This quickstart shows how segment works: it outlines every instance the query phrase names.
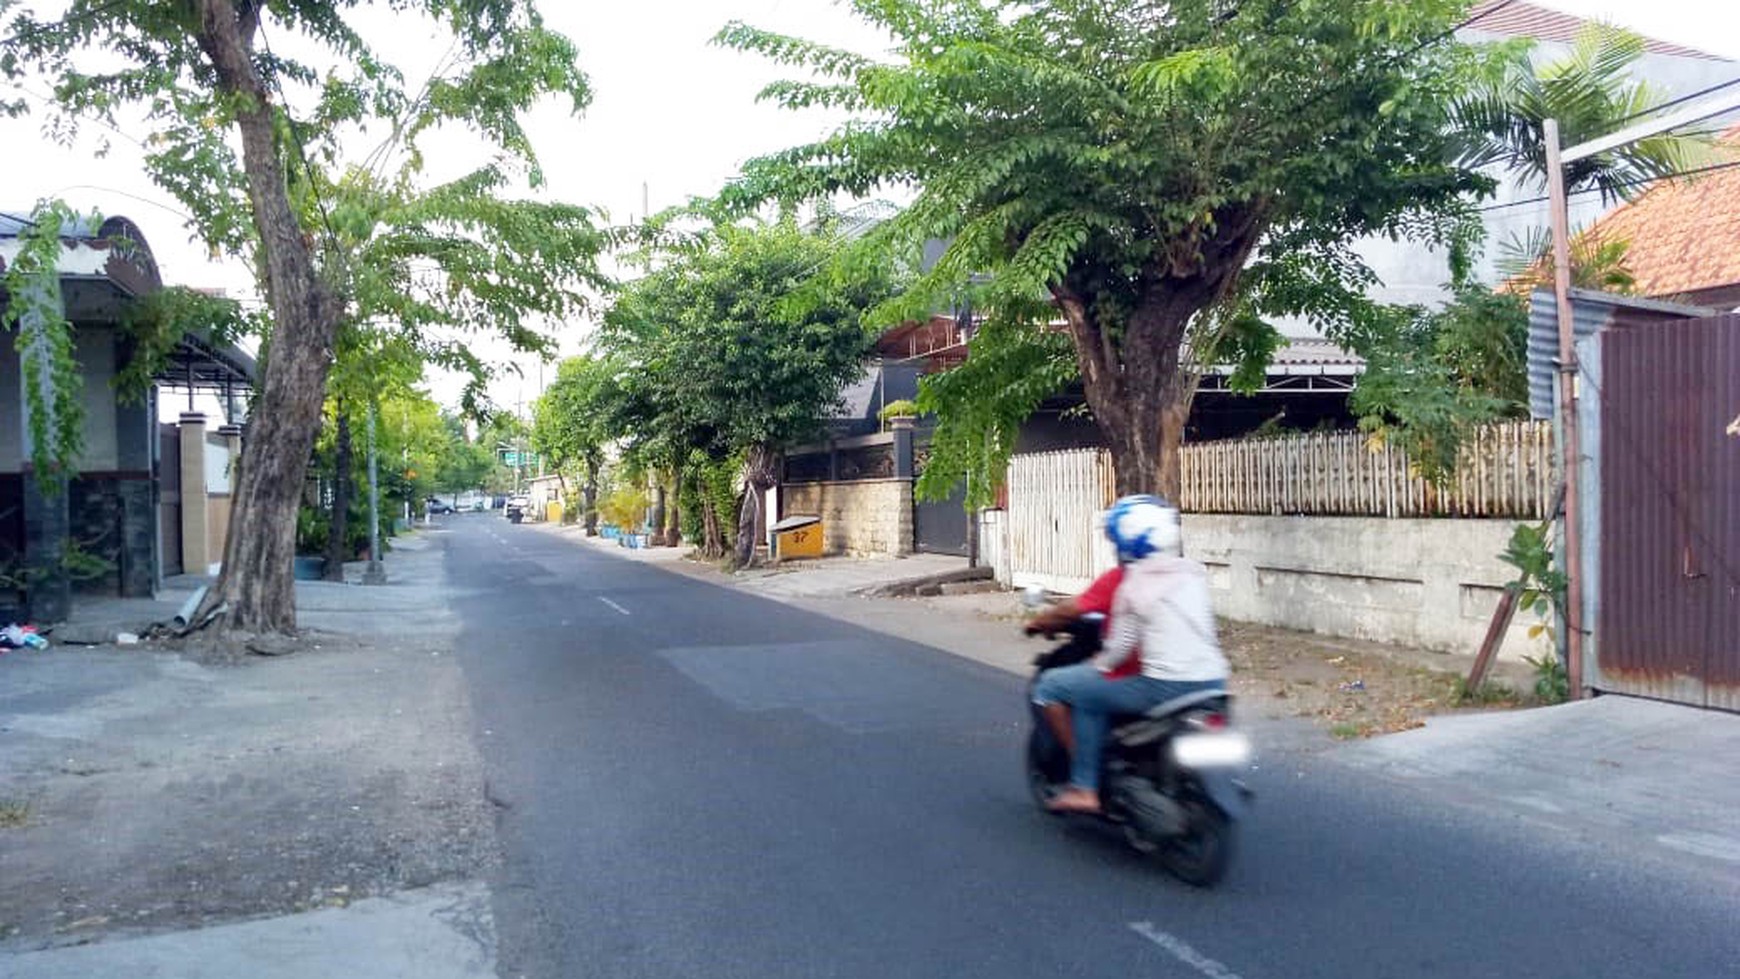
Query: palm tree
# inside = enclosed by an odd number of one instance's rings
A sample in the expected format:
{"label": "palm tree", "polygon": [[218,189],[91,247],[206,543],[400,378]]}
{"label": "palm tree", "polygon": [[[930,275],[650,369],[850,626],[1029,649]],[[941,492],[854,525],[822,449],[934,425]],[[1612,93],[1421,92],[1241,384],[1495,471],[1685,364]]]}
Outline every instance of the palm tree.
{"label": "palm tree", "polygon": [[[1451,106],[1451,120],[1461,147],[1459,163],[1478,168],[1496,167],[1545,187],[1544,120],[1557,119],[1563,144],[1573,145],[1608,134],[1663,102],[1662,92],[1631,76],[1631,69],[1645,52],[1643,37],[1613,25],[1595,23],[1582,30],[1565,58],[1536,65],[1522,49],[1493,76],[1476,85]],[[1649,181],[1681,173],[1707,155],[1712,144],[1704,137],[1661,134],[1567,165],[1565,177],[1568,192],[1597,188],[1608,205],[1629,198]]]}

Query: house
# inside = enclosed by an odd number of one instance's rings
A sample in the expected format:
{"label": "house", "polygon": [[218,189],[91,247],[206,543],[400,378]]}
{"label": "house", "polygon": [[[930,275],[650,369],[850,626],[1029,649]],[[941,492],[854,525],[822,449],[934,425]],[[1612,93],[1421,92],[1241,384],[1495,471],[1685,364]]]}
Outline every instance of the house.
{"label": "house", "polygon": [[[27,567],[34,575],[20,608],[16,594],[0,593],[12,614],[51,623],[66,618],[75,592],[122,597],[151,597],[164,577],[185,571],[203,573],[220,556],[228,525],[229,461],[240,452],[240,414],[228,414],[212,433],[195,394],[215,394],[227,410],[252,382],[255,360],[237,348],[191,332],[179,336],[142,399],[121,398],[113,384],[135,355],[136,343],[123,326],[127,307],[163,287],[156,261],[141,230],[125,217],[111,217],[94,227],[82,223],[63,230],[59,266],[64,314],[74,329],[74,356],[82,377],[83,447],[74,476],[42,479],[31,464],[23,366],[15,343],[0,344],[0,564],[14,580]],[[29,218],[0,213],[0,269],[17,256]],[[75,584],[62,558],[69,548],[98,559],[102,567]],[[175,426],[158,423],[169,393],[186,393],[188,408]],[[11,299],[0,291],[0,305]]]}
{"label": "house", "polygon": [[1655,184],[1639,196],[1597,220],[1586,233],[1604,241],[1623,241],[1628,245],[1624,265],[1634,279],[1633,291],[1641,296],[1725,310],[1740,310],[1740,127],[1734,127],[1719,140],[1718,158],[1705,173]]}
{"label": "house", "polygon": [[[1533,58],[1539,63],[1561,59],[1591,21],[1524,0],[1480,0],[1465,17],[1469,24],[1456,35],[1467,43],[1529,40],[1535,43]],[[1447,256],[1440,250],[1419,243],[1374,239],[1363,242],[1358,250],[1383,283],[1374,291],[1374,298],[1389,303],[1432,305],[1446,298]],[[1644,53],[1633,67],[1633,77],[1646,82],[1664,98],[1677,98],[1729,81],[1740,74],[1740,65],[1729,59],[1651,38],[1644,38]],[[1475,272],[1482,281],[1494,281],[1501,244],[1549,225],[1549,215],[1542,185],[1494,172],[1502,183],[1481,216],[1487,232],[1487,247]],[[1597,195],[1581,195],[1570,200],[1571,226],[1582,227],[1595,220],[1607,207]]]}

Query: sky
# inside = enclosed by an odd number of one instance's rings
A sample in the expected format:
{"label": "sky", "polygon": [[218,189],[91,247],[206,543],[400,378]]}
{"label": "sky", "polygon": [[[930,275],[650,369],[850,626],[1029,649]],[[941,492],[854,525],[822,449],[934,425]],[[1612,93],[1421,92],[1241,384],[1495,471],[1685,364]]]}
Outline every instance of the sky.
{"label": "sky", "polygon": [[[763,59],[712,46],[709,39],[731,19],[873,54],[888,48],[888,41],[831,0],[546,0],[540,5],[549,25],[576,41],[595,101],[578,120],[554,104],[534,112],[529,128],[549,179],[548,198],[601,207],[617,222],[643,213],[643,189],[653,211],[716,191],[746,159],[819,137],[840,119],[823,113],[795,113],[754,102],[761,86],[790,72]],[[9,147],[0,206],[23,209],[39,198],[59,196],[80,207],[129,216],[143,229],[169,283],[228,289],[233,296],[253,296],[246,269],[211,262],[204,248],[191,240],[173,199],[143,176],[140,149],[130,138],[91,127],[69,147],[44,138],[41,119],[0,120],[0,144]],[[1533,0],[1579,16],[1604,18],[1654,37],[1740,60],[1740,4],[1724,0]],[[374,13],[359,24],[387,58],[411,70],[440,55],[447,43],[405,21]],[[536,360],[522,357],[523,379],[504,378],[490,388],[495,401],[509,408],[535,398],[540,380]],[[435,168],[455,173],[478,161],[469,142],[451,139],[437,146]],[[578,350],[588,324],[554,324],[565,353]],[[455,402],[460,382],[448,377],[433,379],[434,394],[445,403]],[[113,148],[105,158],[94,156],[97,137],[107,137]],[[482,346],[494,360],[508,356],[498,344]],[[48,13],[57,5],[40,1],[31,5]]]}

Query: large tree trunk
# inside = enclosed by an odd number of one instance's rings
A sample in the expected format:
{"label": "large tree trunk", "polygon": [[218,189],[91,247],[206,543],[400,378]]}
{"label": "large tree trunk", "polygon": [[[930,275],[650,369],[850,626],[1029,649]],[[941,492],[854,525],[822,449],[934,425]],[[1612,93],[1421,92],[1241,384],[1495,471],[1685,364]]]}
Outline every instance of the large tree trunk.
{"label": "large tree trunk", "polygon": [[680,468],[673,470],[668,497],[669,501],[665,531],[666,542],[670,546],[677,547],[682,545],[681,498],[682,473]]}
{"label": "large tree trunk", "polygon": [[582,491],[583,516],[586,536],[595,538],[598,534],[598,518],[597,509],[598,483],[600,463],[595,459],[589,458],[586,462],[585,481]]}
{"label": "large tree trunk", "polygon": [[764,503],[766,490],[775,484],[774,454],[766,445],[757,445],[750,448],[744,464],[744,497],[739,516],[734,565],[739,571],[753,564],[757,539],[757,523]]}
{"label": "large tree trunk", "polygon": [[259,25],[257,6],[225,0],[193,0],[199,19],[197,41],[216,72],[218,96],[235,107],[251,207],[259,239],[259,261],[273,318],[258,395],[249,423],[220,578],[208,602],[227,608],[226,629],[239,632],[286,633],[295,631],[293,572],[295,518],[311,452],[317,434],[341,306],[317,276],[310,242],[305,237],[289,201],[274,111],[266,86],[254,67],[253,39]]}
{"label": "large tree trunk", "polygon": [[334,493],[330,519],[326,563],[324,574],[326,581],[344,582],[344,563],[352,557],[348,552],[348,518],[353,460],[352,443],[345,402],[341,399],[338,404],[335,446],[335,472]]}
{"label": "large tree trunk", "polygon": [[1215,215],[1197,240],[1183,240],[1139,294],[1120,331],[1102,320],[1094,284],[1068,278],[1051,289],[1069,327],[1086,398],[1107,440],[1112,457],[1117,494],[1156,493],[1176,502],[1181,482],[1179,451],[1195,390],[1194,365],[1182,362],[1186,338],[1195,320],[1226,300],[1264,227],[1267,204],[1260,202]]}
{"label": "large tree trunk", "polygon": [[704,494],[702,502],[703,540],[701,546],[701,555],[708,560],[717,560],[725,555],[726,549],[724,534],[716,504],[710,496]]}

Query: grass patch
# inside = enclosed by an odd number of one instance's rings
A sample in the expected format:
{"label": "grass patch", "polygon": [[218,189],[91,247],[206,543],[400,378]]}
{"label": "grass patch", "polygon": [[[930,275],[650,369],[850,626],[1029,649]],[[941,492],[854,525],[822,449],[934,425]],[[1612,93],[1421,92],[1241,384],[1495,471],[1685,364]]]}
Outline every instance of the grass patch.
{"label": "grass patch", "polygon": [[1462,705],[1491,706],[1515,706],[1521,703],[1521,696],[1510,686],[1501,682],[1493,681],[1485,681],[1476,688],[1469,688],[1465,678],[1457,677],[1453,695],[1455,703]]}
{"label": "grass patch", "polygon": [[27,825],[30,815],[30,808],[28,803],[18,800],[0,799],[0,828],[19,828]]}
{"label": "grass patch", "polygon": [[1331,736],[1339,740],[1349,740],[1367,737],[1370,732],[1370,726],[1363,723],[1344,722],[1333,725],[1330,730]]}

